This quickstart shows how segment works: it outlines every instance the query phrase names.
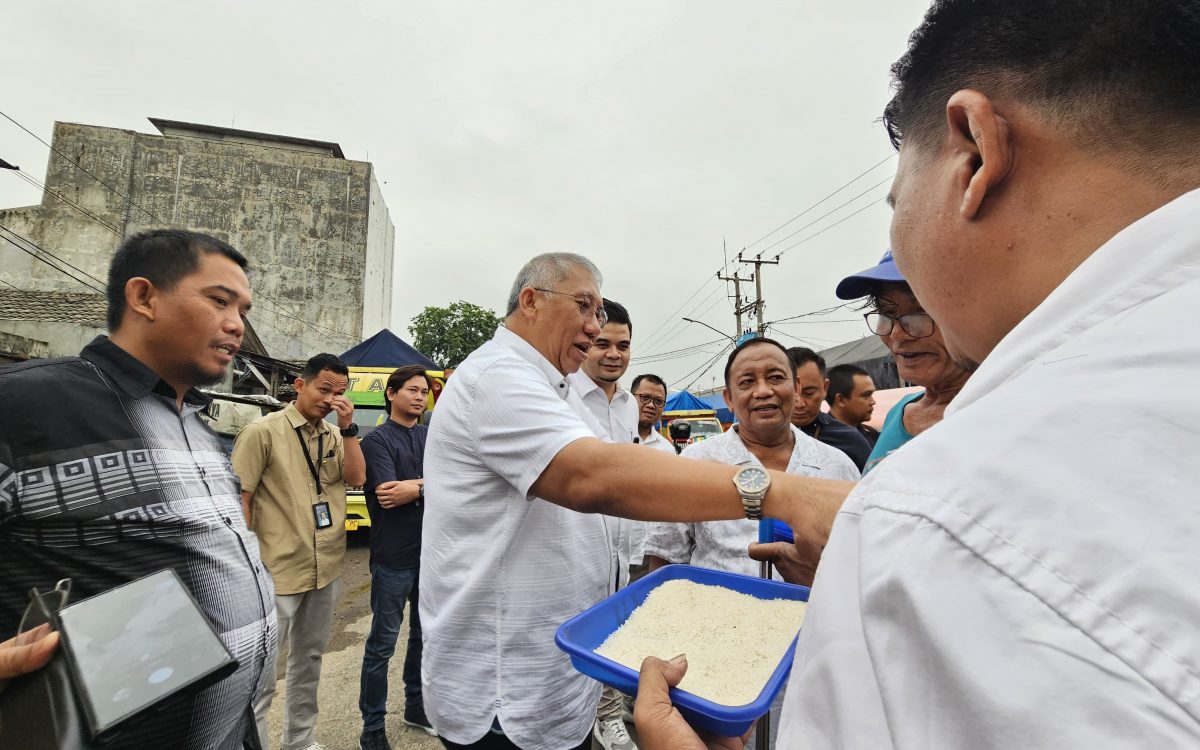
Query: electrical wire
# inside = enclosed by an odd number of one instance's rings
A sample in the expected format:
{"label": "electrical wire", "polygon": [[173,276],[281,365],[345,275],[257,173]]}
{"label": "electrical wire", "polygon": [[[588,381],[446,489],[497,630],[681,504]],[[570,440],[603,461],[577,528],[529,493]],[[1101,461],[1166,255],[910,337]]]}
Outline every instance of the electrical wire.
{"label": "electrical wire", "polygon": [[865,205],[857,210],[837,221],[825,227],[811,235],[802,239],[782,250],[775,257],[776,261],[785,253],[809,241],[868,209],[883,202],[885,198],[881,198]]}
{"label": "electrical wire", "polygon": [[[26,243],[35,250],[32,250],[7,236],[0,236],[11,244],[37,260],[53,268],[74,281],[100,294],[106,294],[103,287],[104,283],[51,253],[41,248],[37,244],[6,227],[0,226],[0,230]],[[101,284],[99,288],[72,274],[62,267],[58,266],[42,257],[39,252],[44,254],[68,267],[73,269],[88,278]]]}

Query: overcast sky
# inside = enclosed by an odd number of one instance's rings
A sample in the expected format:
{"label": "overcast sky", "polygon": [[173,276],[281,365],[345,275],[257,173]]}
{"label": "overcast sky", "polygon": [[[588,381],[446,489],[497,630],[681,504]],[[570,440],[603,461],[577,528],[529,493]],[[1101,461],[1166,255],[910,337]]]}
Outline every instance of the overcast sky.
{"label": "overcast sky", "polygon": [[[0,68],[7,71],[0,109],[49,141],[55,119],[155,133],[148,116],[335,141],[349,158],[373,161],[396,229],[393,330],[407,339],[410,319],[424,307],[463,299],[499,311],[521,263],[538,252],[569,249],[591,257],[605,274],[604,295],[627,304],[634,322],[634,363],[627,378],[648,370],[697,391],[719,383],[722,341],[665,359],[655,355],[716,341],[720,334],[678,318],[691,317],[733,334],[732,302],[714,275],[724,264],[723,237],[731,259],[741,247],[782,261],[762,270],[767,322],[836,305],[833,289],[840,277],[871,265],[887,246],[888,209],[882,202],[897,161],[877,119],[889,96],[888,71],[924,12],[927,0],[866,0],[862,2],[415,2],[155,2],[88,3],[45,0],[7,5]],[[843,310],[774,326],[769,333],[790,346],[800,338],[818,349],[865,335],[859,312]],[[0,120],[0,157],[43,179],[48,150],[5,120]],[[15,177],[0,174],[0,207],[36,204],[41,196]],[[872,170],[821,205],[814,205],[867,170]],[[764,240],[759,239],[808,208],[809,212]]]}

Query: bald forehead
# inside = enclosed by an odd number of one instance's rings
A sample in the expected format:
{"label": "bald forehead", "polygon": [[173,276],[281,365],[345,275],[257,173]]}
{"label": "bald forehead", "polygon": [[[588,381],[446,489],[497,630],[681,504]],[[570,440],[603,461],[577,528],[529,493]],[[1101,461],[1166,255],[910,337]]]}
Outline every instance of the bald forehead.
{"label": "bald forehead", "polygon": [[781,349],[773,344],[763,342],[749,344],[742,349],[730,364],[726,381],[727,386],[739,375],[751,371],[780,369],[791,376],[792,372],[791,363],[786,353]]}

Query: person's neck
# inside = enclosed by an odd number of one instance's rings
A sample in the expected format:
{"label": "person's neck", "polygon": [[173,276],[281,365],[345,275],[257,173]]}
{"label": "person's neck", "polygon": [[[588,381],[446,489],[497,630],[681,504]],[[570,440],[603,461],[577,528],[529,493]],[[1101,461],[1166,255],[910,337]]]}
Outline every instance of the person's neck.
{"label": "person's neck", "polygon": [[831,406],[830,414],[833,418],[845,424],[856,427],[861,424],[861,420],[855,420],[850,418],[841,410]]}
{"label": "person's neck", "polygon": [[644,443],[650,435],[653,430],[653,425],[648,425],[644,427],[639,424],[638,432],[640,438]]}
{"label": "person's neck", "polygon": [[950,380],[926,386],[925,393],[921,400],[928,406],[943,406],[948,405],[964,386],[970,374],[964,371],[962,374]]}
{"label": "person's neck", "polygon": [[767,435],[760,435],[753,431],[746,430],[743,425],[739,425],[738,434],[743,443],[753,455],[765,464],[769,458],[774,458],[784,451],[790,453],[794,445],[795,436],[789,423],[786,429],[779,430]]}
{"label": "person's neck", "polygon": [[411,428],[418,422],[418,417],[407,415],[400,413],[393,412],[390,416],[390,419],[400,425],[407,428]]}
{"label": "person's neck", "polygon": [[610,403],[615,396],[617,388],[617,384],[615,381],[611,382],[599,380],[592,380],[605,394]]}
{"label": "person's neck", "polygon": [[319,416],[311,417],[301,409],[298,402],[293,402],[293,406],[305,421],[310,428],[316,429],[321,421],[321,417]]}
{"label": "person's neck", "polygon": [[192,388],[193,384],[177,382],[170,377],[163,374],[165,369],[157,362],[152,349],[145,340],[133,334],[127,327],[109,334],[109,341],[117,346],[128,354],[136,359],[156,374],[175,391],[177,409],[182,409],[185,395]]}

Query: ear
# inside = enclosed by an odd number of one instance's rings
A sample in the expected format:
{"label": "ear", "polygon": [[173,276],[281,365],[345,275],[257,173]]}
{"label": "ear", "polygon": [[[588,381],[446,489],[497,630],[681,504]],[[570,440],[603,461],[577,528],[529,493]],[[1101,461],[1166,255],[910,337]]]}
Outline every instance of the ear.
{"label": "ear", "polygon": [[128,311],[143,318],[149,323],[155,320],[156,312],[155,308],[159,291],[149,279],[142,277],[134,277],[127,281],[124,288],[125,300]]}
{"label": "ear", "polygon": [[526,320],[531,322],[536,318],[537,314],[535,303],[538,299],[541,293],[531,287],[525,287],[520,292],[518,298],[518,311]]}
{"label": "ear", "polygon": [[947,102],[947,116],[949,147],[952,154],[961,154],[964,158],[960,167],[963,185],[963,198],[960,208],[960,215],[967,220],[975,219],[983,209],[983,205],[989,194],[993,196],[1013,168],[1014,156],[1011,130],[1007,120],[997,113],[991,100],[979,91],[964,89],[954,93]]}
{"label": "ear", "polygon": [[730,391],[728,387],[727,387],[722,390],[723,399],[727,409],[728,409],[732,412],[734,407]]}
{"label": "ear", "polygon": [[305,380],[301,377],[297,377],[294,381],[293,385],[298,394],[305,384]]}

